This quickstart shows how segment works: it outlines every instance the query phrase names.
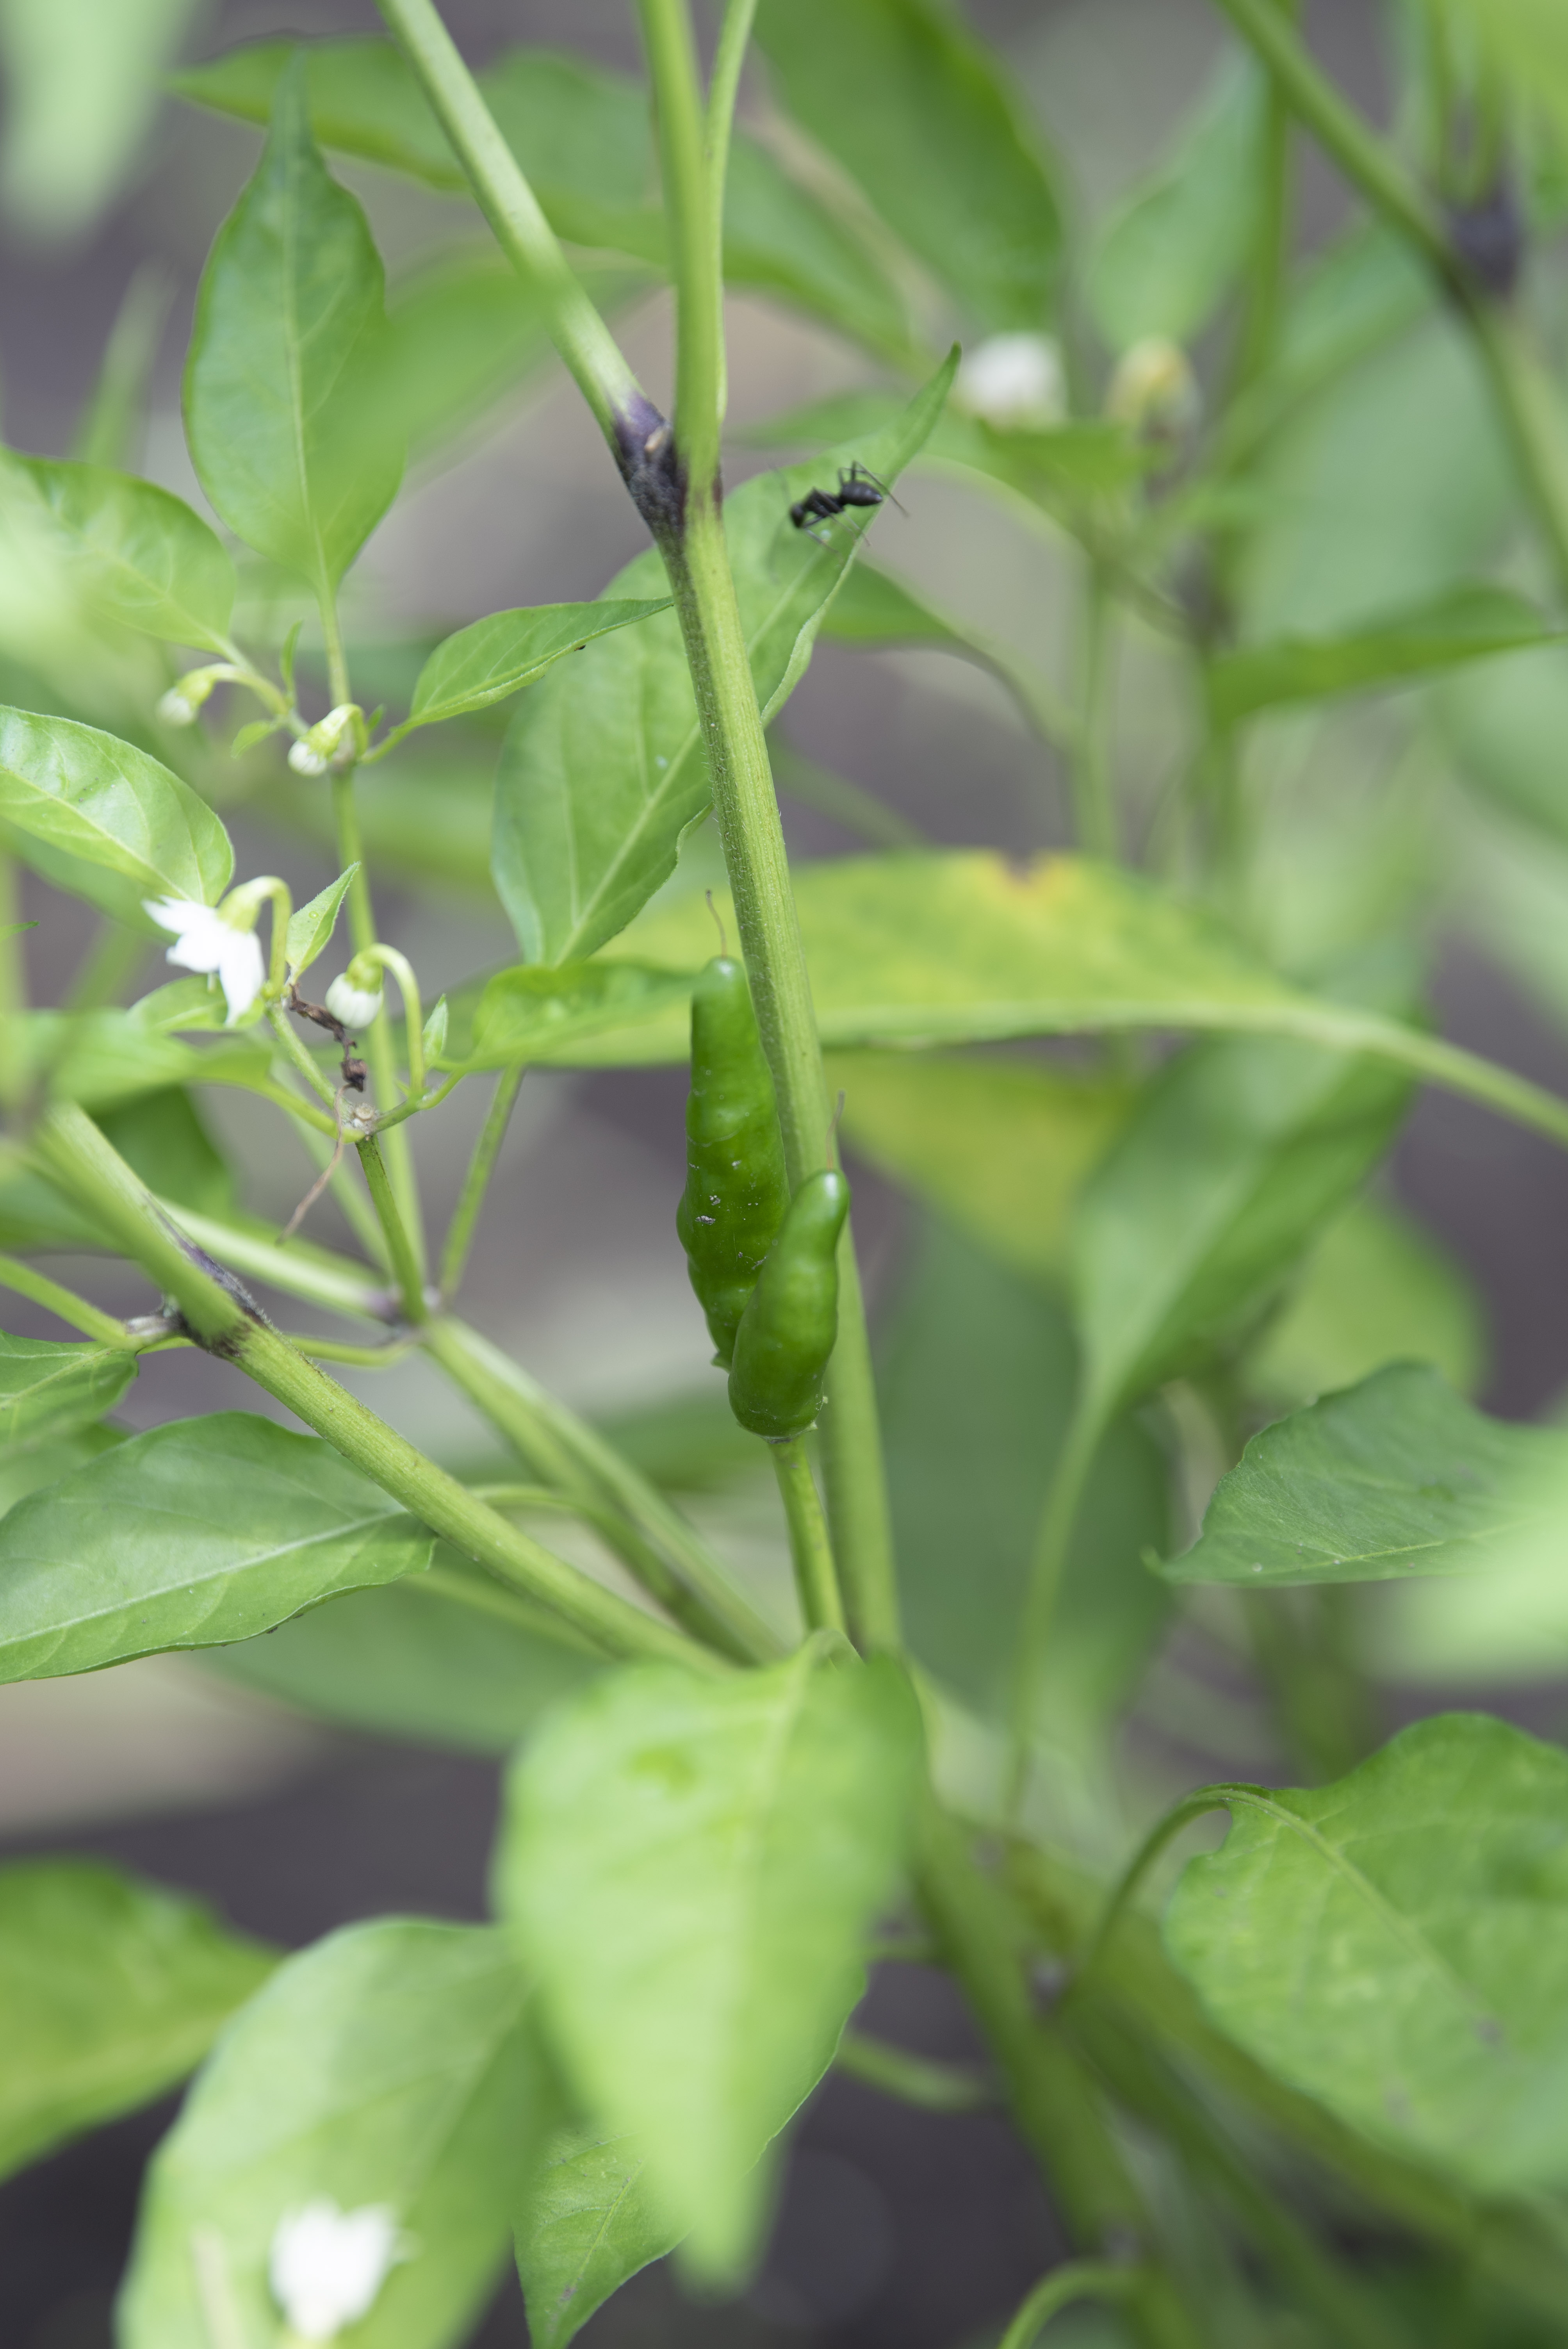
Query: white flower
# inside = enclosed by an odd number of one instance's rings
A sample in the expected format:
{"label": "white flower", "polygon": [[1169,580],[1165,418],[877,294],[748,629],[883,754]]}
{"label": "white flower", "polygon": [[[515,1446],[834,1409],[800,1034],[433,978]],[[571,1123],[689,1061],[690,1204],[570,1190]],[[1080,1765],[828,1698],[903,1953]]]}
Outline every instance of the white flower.
{"label": "white flower", "polygon": [[344,739],[363,717],[357,705],[346,704],[335,707],[291,746],[287,761],[294,772],[316,777],[326,772]]}
{"label": "white flower", "polygon": [[1003,429],[1050,427],[1062,421],[1066,412],[1065,380],[1059,347],[1050,337],[1029,331],[994,335],[965,354],[956,377],[955,392],[959,404],[989,423]]}
{"label": "white flower", "polygon": [[231,1026],[250,1009],[263,986],[264,968],[261,943],[253,929],[239,929],[220,910],[191,901],[171,897],[143,901],[144,910],[160,927],[175,934],[175,943],[167,950],[167,962],[201,973],[217,973],[223,990]]}
{"label": "white flower", "polygon": [[268,2265],[271,2291],[289,2329],[304,2343],[331,2344],[343,2328],[368,2313],[393,2263],[407,2254],[400,2240],[395,2211],[378,2204],[343,2213],[331,2199],[322,2198],[282,2216],[273,2236]]}
{"label": "white flower", "polygon": [[163,693],[156,706],[156,715],[160,721],[175,727],[184,727],[194,723],[199,716],[201,702],[186,692],[180,683]]}
{"label": "white flower", "polygon": [[1200,399],[1196,380],[1184,350],[1166,337],[1150,336],[1133,343],[1118,361],[1106,395],[1107,414],[1151,438],[1180,438],[1191,429],[1198,420]]}
{"label": "white flower", "polygon": [[335,979],[325,993],[325,1008],[349,1030],[359,1031],[373,1024],[382,1009],[383,995],[381,988],[366,989],[356,985],[346,972]]}

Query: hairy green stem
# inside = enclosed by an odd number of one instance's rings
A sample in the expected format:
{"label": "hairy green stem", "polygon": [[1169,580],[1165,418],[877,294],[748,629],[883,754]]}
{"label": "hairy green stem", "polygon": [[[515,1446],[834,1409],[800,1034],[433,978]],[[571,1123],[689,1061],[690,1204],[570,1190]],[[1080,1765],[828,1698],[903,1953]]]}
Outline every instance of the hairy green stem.
{"label": "hairy green stem", "polygon": [[443,1300],[449,1300],[459,1288],[481,1210],[524,1073],[522,1064],[500,1071],[481,1132],[475,1147],[446,1237],[440,1265],[439,1289]]}
{"label": "hairy green stem", "polygon": [[1103,1432],[1106,1413],[1099,1398],[1088,1390],[1081,1393],[1055,1462],[1033,1551],[1028,1586],[1019,1630],[1013,1683],[1007,1783],[1009,1813],[1016,1817],[1027,1788],[1032,1738],[1036,1728],[1039,1696],[1074,1532],[1090,1468]]}
{"label": "hairy green stem", "polygon": [[429,1322],[422,1340],[432,1357],[542,1479],[567,1495],[609,1505],[617,1518],[634,1529],[638,1541],[622,1559],[640,1578],[656,1578],[659,1596],[680,1620],[682,1609],[717,1645],[738,1660],[762,1661],[781,1653],[781,1645],[676,1509],[600,1436],[475,1331],[448,1316]]}
{"label": "hairy green stem", "polygon": [[1001,2074],[1012,2115],[1062,2210],[1069,2233],[1092,2254],[1111,2251],[1130,2263],[1142,2261],[1128,2318],[1143,2349],[1202,2349],[1202,2338],[1171,2280],[1155,2261],[1148,2214],[1082,2064],[1054,2026],[1034,2013],[1020,1960],[1017,1925],[1006,1892],[975,1865],[958,1823],[927,1803],[916,1878],[920,1899],[944,1961],[958,1980]]}
{"label": "hairy green stem", "polygon": [[211,1263],[189,1247],[139,1181],[83,1111],[63,1105],[45,1114],[34,1134],[34,1154],[52,1181],[86,1209],[177,1306],[191,1336],[208,1350],[229,1361],[312,1428],[417,1518],[499,1578],[551,1609],[609,1656],[666,1661],[707,1672],[727,1668],[718,1655],[606,1589],[535,1541],[475,1496],[288,1344]]}
{"label": "hairy green stem", "polygon": [[[377,945],[377,928],[356,800],[352,768],[333,775],[332,796],[340,871],[353,868],[347,896],[349,932],[356,952],[368,950]],[[423,1218],[408,1137],[399,1129],[389,1133],[385,1157],[398,1212],[422,1280],[427,1265]],[[379,1112],[390,1112],[396,1107],[398,1094],[390,1023],[383,1017],[373,1022],[366,1034],[366,1046]]]}
{"label": "hairy green stem", "polygon": [[397,1287],[405,1319],[418,1326],[428,1319],[428,1306],[425,1295],[421,1270],[402,1218],[378,1138],[373,1133],[356,1144],[371,1198],[387,1243],[390,1266]]}
{"label": "hairy green stem", "polygon": [[237,1270],[304,1301],[355,1319],[385,1322],[392,1306],[387,1291],[368,1277],[367,1268],[350,1258],[307,1243],[282,1241],[242,1229],[161,1198],[157,1203],[160,1212],[196,1244]]}
{"label": "hairy green stem", "polygon": [[0,1255],[0,1286],[26,1298],[47,1310],[87,1337],[119,1350],[130,1350],[131,1342],[124,1324],[31,1267],[12,1257]]}
{"label": "hairy green stem", "polygon": [[1219,5],[1270,69],[1278,90],[1368,204],[1406,239],[1431,267],[1473,335],[1554,568],[1560,593],[1568,595],[1568,449],[1549,378],[1516,317],[1491,297],[1462,267],[1436,211],[1392,149],[1343,97],[1312,58],[1289,17],[1273,0],[1217,0]]}
{"label": "hairy green stem", "polygon": [[1040,2333],[1054,2316],[1083,2299],[1097,2299],[1119,2302],[1134,2295],[1141,2281],[1136,2269],[1088,2261],[1077,2261],[1065,2264],[1042,2280],[1026,2298],[1004,2334],[998,2349],[1031,2349]]}
{"label": "hairy green stem", "polygon": [[863,2032],[846,2031],[834,2059],[836,2069],[869,2086],[919,2109],[941,2113],[976,2111],[995,2106],[999,2098],[994,2084],[975,2069],[936,2061],[913,2054]]}
{"label": "hairy green stem", "polygon": [[549,333],[607,440],[620,453],[617,421],[644,399],[634,376],[575,275],[516,160],[498,129],[431,0],[378,0],[381,15],[402,48],[465,170],[497,240],[521,276],[542,299]]}
{"label": "hairy green stem", "polygon": [[846,1628],[829,1531],[804,1441],[799,1437],[768,1444],[787,1521],[797,1596],[806,1630]]}

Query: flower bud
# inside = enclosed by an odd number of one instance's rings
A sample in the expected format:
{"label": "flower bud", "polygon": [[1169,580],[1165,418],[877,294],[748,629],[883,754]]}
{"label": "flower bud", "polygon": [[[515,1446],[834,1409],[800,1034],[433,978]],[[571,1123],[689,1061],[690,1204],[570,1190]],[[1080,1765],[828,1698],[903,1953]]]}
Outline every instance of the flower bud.
{"label": "flower bud", "polygon": [[378,984],[369,988],[356,983],[352,964],[349,972],[341,975],[331,983],[325,994],[325,1007],[348,1030],[359,1032],[372,1025],[382,1009],[383,993]]}
{"label": "flower bud", "polygon": [[1196,427],[1199,412],[1199,390],[1187,354],[1177,344],[1162,336],[1150,336],[1134,343],[1120,357],[1112,376],[1106,398],[1107,415],[1129,426],[1144,440],[1181,440]]}
{"label": "flower bud", "polygon": [[357,705],[346,704],[334,708],[291,747],[287,761],[294,771],[304,775],[318,776],[326,772],[339,750],[346,736],[363,740],[363,714]]}
{"label": "flower bud", "polygon": [[194,723],[217,683],[234,673],[227,664],[217,664],[190,671],[181,678],[160,699],[156,707],[156,716],[165,724],[182,728]]}
{"label": "flower bud", "polygon": [[965,355],[955,381],[956,402],[985,422],[1003,429],[1048,429],[1063,421],[1066,412],[1065,378],[1059,349],[1053,338],[1029,331],[994,335]]}

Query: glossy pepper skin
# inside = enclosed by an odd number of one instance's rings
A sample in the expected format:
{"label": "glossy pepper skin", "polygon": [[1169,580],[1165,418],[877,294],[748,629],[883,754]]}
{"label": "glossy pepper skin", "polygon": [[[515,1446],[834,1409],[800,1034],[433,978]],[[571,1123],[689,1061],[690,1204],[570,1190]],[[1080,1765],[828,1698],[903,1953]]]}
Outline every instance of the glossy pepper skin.
{"label": "glossy pepper skin", "polygon": [[761,1049],[746,971],[733,957],[717,957],[698,975],[692,999],[692,1076],[687,1105],[687,1180],[676,1218],[693,1288],[703,1307],[720,1367],[729,1367],[742,1314],[784,1217],[789,1196],[772,1081]]}
{"label": "glossy pepper skin", "polygon": [[773,1442],[802,1434],[816,1420],[822,1403],[822,1382],[837,1336],[838,1286],[837,1247],[850,1205],[849,1185],[841,1172],[828,1169],[810,1176],[796,1193],[739,1323],[728,1389],[731,1406],[740,1424]]}

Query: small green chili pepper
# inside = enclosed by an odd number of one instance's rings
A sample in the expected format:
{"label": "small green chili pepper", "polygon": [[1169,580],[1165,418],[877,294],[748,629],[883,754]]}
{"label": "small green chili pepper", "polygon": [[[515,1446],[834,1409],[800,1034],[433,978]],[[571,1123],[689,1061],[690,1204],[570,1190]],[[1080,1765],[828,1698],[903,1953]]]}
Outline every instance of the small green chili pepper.
{"label": "small green chili pepper", "polygon": [[772,1080],[760,1045],[747,976],[738,961],[722,955],[710,961],[696,980],[692,1001],[692,1078],[686,1114],[688,1143],[687,1180],[676,1218],[694,1290],[705,1310],[719,1367],[729,1367],[741,1317],[789,1202]]}
{"label": "small green chili pepper", "polygon": [[838,1283],[837,1246],[850,1206],[849,1183],[836,1169],[810,1175],[796,1192],[742,1317],[736,1340],[728,1390],[733,1413],[745,1428],[779,1442],[803,1433],[817,1419],[822,1402],[822,1382],[837,1336]]}

